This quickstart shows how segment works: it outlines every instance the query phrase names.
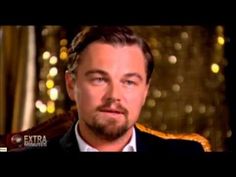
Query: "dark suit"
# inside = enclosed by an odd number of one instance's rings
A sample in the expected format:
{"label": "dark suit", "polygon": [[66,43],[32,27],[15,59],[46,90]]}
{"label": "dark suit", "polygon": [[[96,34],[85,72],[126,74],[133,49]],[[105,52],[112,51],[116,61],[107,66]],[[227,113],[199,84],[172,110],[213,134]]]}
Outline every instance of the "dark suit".
{"label": "dark suit", "polygon": [[[137,128],[135,127],[136,134],[137,152],[150,152],[171,153],[199,153],[204,152],[203,148],[202,148],[201,144],[198,143],[193,141],[181,140],[167,140],[141,131]],[[59,139],[53,140],[49,142],[48,143],[47,149],[50,151],[55,151],[74,152],[78,152],[80,151],[77,140],[76,141],[75,128],[75,122],[72,127],[68,130],[64,136]]]}

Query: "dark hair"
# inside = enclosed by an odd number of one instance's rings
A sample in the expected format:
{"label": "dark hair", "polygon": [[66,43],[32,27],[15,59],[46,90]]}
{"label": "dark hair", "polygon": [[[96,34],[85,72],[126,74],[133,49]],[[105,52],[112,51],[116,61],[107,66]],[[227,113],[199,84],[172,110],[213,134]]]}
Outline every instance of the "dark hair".
{"label": "dark hair", "polygon": [[77,35],[73,40],[69,52],[68,71],[73,72],[74,72],[79,62],[79,55],[87,46],[93,42],[98,41],[106,43],[116,45],[114,44],[125,45],[133,45],[135,44],[139,46],[142,50],[145,57],[146,63],[147,83],[149,82],[152,72],[153,72],[154,64],[153,56],[149,47],[147,43],[141,38],[136,35],[135,35],[133,31],[127,27],[119,26],[120,27],[114,26],[90,26],[92,27],[87,27],[85,28],[79,33]]}

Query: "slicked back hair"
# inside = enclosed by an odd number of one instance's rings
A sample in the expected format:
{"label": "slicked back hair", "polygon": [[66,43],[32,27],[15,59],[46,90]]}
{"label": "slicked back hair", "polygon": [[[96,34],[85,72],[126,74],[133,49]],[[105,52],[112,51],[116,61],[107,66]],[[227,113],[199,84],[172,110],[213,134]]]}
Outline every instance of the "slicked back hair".
{"label": "slicked back hair", "polygon": [[95,41],[113,45],[121,45],[123,46],[128,45],[135,45],[139,46],[143,53],[145,58],[146,68],[146,83],[148,83],[151,77],[154,67],[154,63],[153,56],[151,52],[150,48],[146,42],[141,38],[135,34],[134,33],[130,28],[123,26],[88,26],[90,27],[86,27],[80,32],[76,35],[71,44],[71,48],[69,50],[69,58],[67,67],[68,71],[74,73],[80,61],[80,54],[87,46]]}

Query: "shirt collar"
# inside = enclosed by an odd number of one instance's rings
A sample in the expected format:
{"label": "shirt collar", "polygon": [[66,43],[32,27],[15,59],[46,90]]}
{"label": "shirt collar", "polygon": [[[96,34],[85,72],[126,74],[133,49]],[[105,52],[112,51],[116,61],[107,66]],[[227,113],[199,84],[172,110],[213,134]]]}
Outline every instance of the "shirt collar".
{"label": "shirt collar", "polygon": [[[79,129],[77,129],[79,122],[80,121],[77,121],[75,127],[75,132],[76,138],[79,148],[81,152],[98,152],[98,150],[92,147],[85,142],[82,138],[77,130]],[[137,151],[136,142],[136,133],[134,127],[132,129],[132,135],[130,140],[128,144],[123,148],[122,152],[135,152]]]}

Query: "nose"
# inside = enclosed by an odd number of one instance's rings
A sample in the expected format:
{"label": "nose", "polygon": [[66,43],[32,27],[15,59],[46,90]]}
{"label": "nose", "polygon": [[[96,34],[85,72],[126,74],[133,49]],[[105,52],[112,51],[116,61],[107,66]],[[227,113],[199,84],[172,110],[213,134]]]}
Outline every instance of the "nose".
{"label": "nose", "polygon": [[105,96],[105,101],[108,102],[112,103],[114,102],[118,102],[116,101],[120,102],[121,101],[122,91],[120,85],[121,84],[115,83],[110,83],[108,87],[107,86],[107,90]]}

